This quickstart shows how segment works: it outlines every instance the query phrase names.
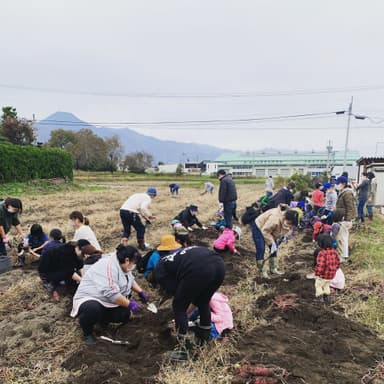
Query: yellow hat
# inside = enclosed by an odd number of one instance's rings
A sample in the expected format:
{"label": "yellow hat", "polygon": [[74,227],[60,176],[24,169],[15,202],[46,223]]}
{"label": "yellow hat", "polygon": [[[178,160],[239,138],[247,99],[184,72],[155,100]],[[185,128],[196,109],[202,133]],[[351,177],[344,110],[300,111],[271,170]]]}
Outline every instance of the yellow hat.
{"label": "yellow hat", "polygon": [[175,241],[175,236],[171,235],[165,235],[163,236],[162,236],[160,245],[157,248],[158,251],[168,251],[175,250],[181,248],[181,245]]}

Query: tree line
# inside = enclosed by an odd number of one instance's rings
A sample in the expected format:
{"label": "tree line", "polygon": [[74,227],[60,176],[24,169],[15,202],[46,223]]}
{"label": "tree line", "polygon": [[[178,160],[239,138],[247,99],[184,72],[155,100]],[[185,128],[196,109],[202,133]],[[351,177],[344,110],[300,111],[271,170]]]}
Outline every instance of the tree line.
{"label": "tree line", "polygon": [[36,129],[33,125],[33,121],[19,117],[15,108],[10,106],[4,106],[2,110],[0,129],[0,143],[8,143],[18,145],[35,145],[62,149],[70,154],[73,162],[73,169],[89,171],[108,171],[113,172],[117,170],[128,171],[136,173],[144,173],[146,169],[152,166],[153,158],[151,154],[144,151],[135,151],[124,156],[124,148],[118,136],[117,135],[105,138],[100,137],[90,129],[86,128],[75,131],[62,129],[58,129],[51,131],[49,140],[45,143],[37,143]]}

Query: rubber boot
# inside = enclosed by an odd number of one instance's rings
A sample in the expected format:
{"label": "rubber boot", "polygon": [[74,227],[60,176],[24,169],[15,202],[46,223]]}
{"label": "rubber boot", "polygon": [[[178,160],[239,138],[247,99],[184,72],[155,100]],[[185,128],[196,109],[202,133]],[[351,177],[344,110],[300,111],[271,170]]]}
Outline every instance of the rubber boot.
{"label": "rubber boot", "polygon": [[147,247],[146,247],[144,239],[139,239],[137,240],[138,242],[138,248],[142,251],[146,251],[147,249]]}
{"label": "rubber boot", "polygon": [[256,260],[258,270],[260,274],[263,278],[269,279],[269,275],[268,275],[267,271],[263,270],[264,262],[264,260],[262,259],[260,260]]}
{"label": "rubber boot", "polygon": [[369,221],[373,221],[373,215],[369,215],[368,218]]}
{"label": "rubber boot", "polygon": [[269,260],[270,273],[273,275],[283,275],[284,273],[277,270],[277,257],[270,257]]}
{"label": "rubber boot", "polygon": [[211,326],[204,327],[199,325],[200,326],[194,327],[194,329],[193,330],[199,344],[202,345],[207,342],[209,341],[210,337],[211,330]]}

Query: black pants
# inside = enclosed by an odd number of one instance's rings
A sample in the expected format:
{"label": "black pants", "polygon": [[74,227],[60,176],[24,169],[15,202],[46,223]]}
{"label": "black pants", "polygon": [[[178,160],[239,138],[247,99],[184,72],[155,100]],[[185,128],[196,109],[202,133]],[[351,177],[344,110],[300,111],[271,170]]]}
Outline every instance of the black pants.
{"label": "black pants", "polygon": [[142,222],[139,214],[126,210],[120,210],[120,216],[123,227],[124,228],[123,237],[128,238],[130,238],[129,237],[131,233],[131,226],[135,227],[136,232],[137,240],[142,240],[144,239],[145,231],[145,227]]}
{"label": "black pants", "polygon": [[211,313],[209,303],[213,295],[221,285],[225,276],[225,271],[224,262],[215,263],[208,264],[205,269],[192,275],[188,275],[179,282],[173,301],[173,309],[177,332],[180,334],[186,334],[188,327],[187,313],[186,312],[189,305],[192,304],[198,308],[200,313],[200,326],[210,328],[211,324]]}
{"label": "black pants", "polygon": [[80,325],[83,331],[84,336],[87,336],[93,333],[93,329],[96,323],[100,323],[104,325],[111,323],[126,323],[129,319],[130,315],[130,311],[126,308],[122,307],[107,308],[98,302],[94,300],[90,300],[83,303],[80,307],[78,316]]}
{"label": "black pants", "polygon": [[[44,282],[49,283],[53,286],[53,290],[54,289],[59,286],[61,281],[65,281],[65,284],[68,286],[72,285],[75,283],[73,279],[72,278],[73,273],[77,271],[69,270],[63,270],[61,271],[50,272],[45,274],[40,274],[40,276],[43,281]],[[80,274],[79,270],[77,273]]]}

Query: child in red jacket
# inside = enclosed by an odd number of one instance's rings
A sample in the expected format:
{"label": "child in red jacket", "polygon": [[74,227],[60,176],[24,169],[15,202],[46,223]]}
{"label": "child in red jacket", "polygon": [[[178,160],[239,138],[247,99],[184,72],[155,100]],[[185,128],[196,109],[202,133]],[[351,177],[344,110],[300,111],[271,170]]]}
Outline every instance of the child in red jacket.
{"label": "child in red jacket", "polygon": [[335,277],[337,269],[340,267],[340,262],[339,257],[336,251],[333,247],[333,241],[331,236],[327,235],[324,235],[319,238],[318,244],[321,249],[317,257],[315,273],[316,278],[315,283],[316,295],[316,299],[322,302],[329,302],[330,288],[330,284],[331,280]]}

